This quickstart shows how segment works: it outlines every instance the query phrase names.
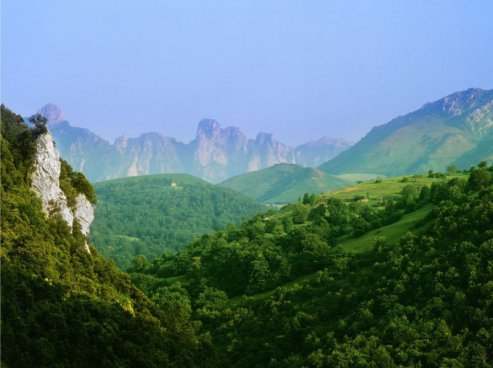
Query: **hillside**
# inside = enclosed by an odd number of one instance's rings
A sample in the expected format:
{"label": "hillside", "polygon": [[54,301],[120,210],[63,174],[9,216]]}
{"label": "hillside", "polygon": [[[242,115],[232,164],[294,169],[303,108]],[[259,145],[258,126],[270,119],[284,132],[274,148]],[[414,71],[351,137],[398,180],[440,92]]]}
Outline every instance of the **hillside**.
{"label": "hillside", "polygon": [[188,244],[193,238],[226,226],[230,223],[239,224],[242,219],[250,217],[264,208],[260,204],[232,190],[216,186],[187,174],[162,174],[119,179],[96,183],[95,188],[98,199],[92,231],[92,238],[95,245],[102,254],[114,260],[123,269],[129,267],[134,256],[143,255],[150,259],[159,255],[166,251],[176,251]]}
{"label": "hillside", "polygon": [[382,179],[378,192],[387,195],[385,204],[336,198],[339,194],[303,198],[305,202],[286,206],[278,214],[272,211],[252,218],[240,227],[233,227],[196,240],[175,256],[163,255],[153,263],[141,264],[132,269],[132,279],[150,296],[157,290],[180,290],[190,296],[194,317],[209,331],[223,361],[234,367],[268,366],[273,367],[458,366],[493,367],[493,316],[491,312],[491,260],[493,256],[493,167],[480,166],[468,175],[428,178],[398,186],[403,179]]}
{"label": "hillside", "polygon": [[414,173],[425,172],[430,169],[444,171],[448,165],[459,164],[463,170],[481,161],[492,158],[493,134],[493,90],[470,89],[465,91],[455,93],[437,101],[426,104],[420,109],[406,115],[398,117],[386,124],[373,128],[363,139],[346,151],[319,167],[324,172],[334,174],[353,172],[378,174],[392,176]]}
{"label": "hillside", "polygon": [[269,167],[278,163],[295,163],[314,167],[332,158],[353,144],[341,139],[324,138],[295,147],[288,146],[279,141],[271,134],[260,132],[253,138],[247,138],[239,128],[235,127],[222,128],[218,122],[212,119],[202,119],[198,125],[195,138],[187,144],[155,132],[148,132],[134,138],[120,137],[112,144],[89,130],[72,126],[64,117],[60,108],[52,104],[47,104],[38,111],[50,120],[48,126],[52,133],[63,158],[78,170],[84,172],[91,181],[99,181],[130,176],[166,173],[187,173],[211,182],[216,183],[237,175]]}
{"label": "hillside", "polygon": [[[85,213],[81,214],[81,197],[94,201],[92,188],[84,177],[59,160],[57,151],[53,151],[53,141],[41,119],[33,130],[23,124],[20,116],[14,114],[1,105],[1,254],[1,274],[2,286],[1,311],[2,367],[152,367],[217,366],[210,344],[198,338],[197,329],[183,311],[159,308],[159,300],[152,301],[133,285],[128,275],[100,256],[85,234],[85,225],[82,221],[90,211],[90,204],[84,201]],[[61,170],[58,177],[50,176],[53,171]]]}
{"label": "hillside", "polygon": [[350,183],[335,177],[324,173],[318,170],[291,164],[279,164],[268,168],[234,177],[223,182],[219,185],[230,188],[258,201],[267,204],[283,204],[291,202],[295,202],[306,193],[320,193],[328,190],[342,187]]}

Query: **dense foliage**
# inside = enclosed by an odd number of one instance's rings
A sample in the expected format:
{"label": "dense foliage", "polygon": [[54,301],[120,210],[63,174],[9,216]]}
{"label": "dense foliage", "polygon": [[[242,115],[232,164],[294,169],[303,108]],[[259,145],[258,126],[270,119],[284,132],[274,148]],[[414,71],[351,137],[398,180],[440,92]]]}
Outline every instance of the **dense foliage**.
{"label": "dense foliage", "polygon": [[135,256],[142,255],[150,259],[162,254],[165,250],[175,251],[187,244],[195,237],[225,226],[230,223],[239,223],[243,218],[247,218],[260,211],[263,207],[254,201],[229,189],[218,187],[186,174],[163,174],[120,179],[97,183],[95,186],[98,198],[98,204],[96,208],[96,217],[91,230],[94,243],[102,254],[114,260],[122,268],[127,268]]}
{"label": "dense foliage", "polygon": [[[393,367],[401,366],[446,367],[493,367],[493,202],[492,168],[481,167],[473,170],[467,181],[461,178],[443,179],[427,187],[406,186],[397,200],[388,202],[383,210],[363,203],[305,196],[304,202],[284,208],[279,214],[269,213],[254,218],[239,227],[232,227],[195,241],[176,256],[163,256],[153,262],[135,262],[132,277],[153,299],[167,294],[166,311],[175,303],[187,305],[193,318],[199,320],[228,365],[239,367]],[[400,226],[401,220],[416,213],[429,214],[415,223],[413,232],[402,233],[399,242],[388,242],[385,236]],[[355,252],[348,243],[373,228],[381,233],[366,252]]]}
{"label": "dense foliage", "polygon": [[65,160],[61,159],[60,185],[66,196],[69,206],[74,206],[76,202],[76,198],[78,193],[84,194],[91,203],[96,204],[96,194],[94,189],[92,185],[86,178],[82,173],[73,171],[72,167],[68,164]]}
{"label": "dense foliage", "polygon": [[[37,133],[22,124],[22,118],[1,106],[1,172],[2,176],[1,195],[1,264],[2,296],[1,301],[2,367],[148,367],[204,365],[206,343],[202,343],[196,335],[197,326],[188,319],[177,319],[171,310],[164,314],[140,291],[133,286],[128,275],[117,269],[115,265],[99,256],[92,246],[90,255],[84,248],[85,239],[76,225],[72,230],[58,215],[47,218],[42,213],[40,201],[30,189],[30,176]],[[68,178],[65,189],[78,193],[79,185],[70,183],[84,183],[66,166]],[[207,352],[211,366],[215,366],[213,356]]]}

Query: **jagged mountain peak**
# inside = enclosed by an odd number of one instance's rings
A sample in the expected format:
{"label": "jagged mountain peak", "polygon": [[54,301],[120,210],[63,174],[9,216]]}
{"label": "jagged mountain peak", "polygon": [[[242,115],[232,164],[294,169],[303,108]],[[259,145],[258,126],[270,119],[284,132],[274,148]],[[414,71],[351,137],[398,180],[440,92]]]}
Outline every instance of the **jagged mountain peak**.
{"label": "jagged mountain peak", "polygon": [[460,115],[469,110],[474,109],[480,106],[484,103],[490,100],[493,96],[493,90],[485,90],[477,88],[469,88],[467,90],[456,92],[436,101],[424,104],[422,109],[424,113],[428,113],[432,112],[449,117],[454,117]]}
{"label": "jagged mountain peak", "polygon": [[202,137],[206,137],[210,138],[219,133],[221,129],[220,125],[216,120],[208,118],[203,118],[199,123],[197,130],[197,138]]}
{"label": "jagged mountain peak", "polygon": [[65,121],[63,114],[63,113],[60,107],[56,105],[51,103],[47,103],[36,112],[42,115],[48,119],[48,123],[53,124],[59,123],[63,121]]}

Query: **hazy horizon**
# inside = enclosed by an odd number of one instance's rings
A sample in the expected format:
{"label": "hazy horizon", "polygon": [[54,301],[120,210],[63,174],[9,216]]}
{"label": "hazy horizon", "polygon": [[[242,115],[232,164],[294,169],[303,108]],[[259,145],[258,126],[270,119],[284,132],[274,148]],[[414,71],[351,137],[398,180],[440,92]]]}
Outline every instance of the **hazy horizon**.
{"label": "hazy horizon", "polygon": [[327,136],[356,142],[372,128],[454,92],[471,88],[493,89],[493,51],[491,46],[493,2],[432,1],[367,3],[362,1],[300,2],[220,1],[200,2],[145,1],[138,4],[132,1],[78,2],[23,0],[2,3],[2,102],[16,113],[30,115],[46,103],[58,104],[72,125],[89,129],[112,143],[121,134],[132,138],[152,130],[187,143],[194,138],[198,122],[203,118],[216,119],[222,127],[236,126],[251,139],[260,131],[274,134],[280,142],[295,146]]}

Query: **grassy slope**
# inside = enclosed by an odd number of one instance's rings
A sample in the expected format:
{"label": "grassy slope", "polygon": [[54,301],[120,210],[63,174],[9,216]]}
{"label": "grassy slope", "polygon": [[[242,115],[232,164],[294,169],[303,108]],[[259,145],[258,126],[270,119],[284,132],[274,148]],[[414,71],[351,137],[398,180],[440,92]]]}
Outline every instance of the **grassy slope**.
{"label": "grassy slope", "polygon": [[396,242],[409,231],[413,231],[415,232],[421,221],[424,220],[431,210],[431,204],[418,210],[405,215],[398,221],[394,223],[371,231],[359,237],[347,239],[339,244],[343,249],[352,252],[362,252],[370,250],[376,239],[381,238],[386,243],[392,244]]}
{"label": "grassy slope", "polygon": [[[416,232],[418,226],[419,230],[420,223],[430,212],[433,206],[429,205],[406,215],[398,221],[394,223],[371,231],[357,238],[349,238],[338,244],[343,250],[356,253],[367,251],[371,249],[376,239],[382,239],[386,244],[391,244],[397,241],[408,232],[412,231]],[[240,296],[231,298],[231,305],[236,306],[244,302],[256,301],[265,299],[273,295],[275,289],[264,292],[246,297],[247,296]],[[278,287],[286,291],[291,290],[304,282],[308,282],[316,276],[317,272],[301,276]],[[170,281],[176,278],[169,278]]]}
{"label": "grassy slope", "polygon": [[[434,182],[441,181],[444,179],[436,178],[430,178],[426,175],[415,175],[413,176],[404,176],[382,179],[380,183],[373,180],[364,182],[344,188],[328,192],[323,195],[326,197],[332,197],[347,201],[351,200],[356,196],[368,197],[368,203],[377,205],[383,200],[390,197],[395,197],[406,185],[414,185],[418,187],[429,186]],[[447,178],[460,177],[467,179],[468,174],[457,173],[459,174],[455,174],[447,175]]]}
{"label": "grassy slope", "polygon": [[221,185],[235,190],[263,203],[285,203],[294,202],[305,193],[320,193],[331,189],[343,187],[348,184],[345,180],[326,174],[318,170],[291,164],[279,164],[268,168],[234,177],[225,181]]}

